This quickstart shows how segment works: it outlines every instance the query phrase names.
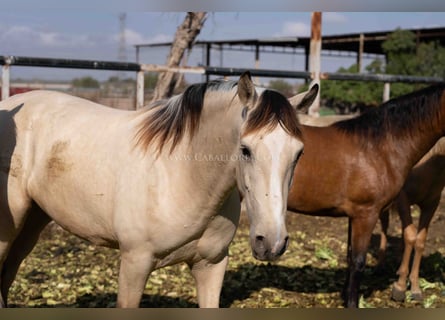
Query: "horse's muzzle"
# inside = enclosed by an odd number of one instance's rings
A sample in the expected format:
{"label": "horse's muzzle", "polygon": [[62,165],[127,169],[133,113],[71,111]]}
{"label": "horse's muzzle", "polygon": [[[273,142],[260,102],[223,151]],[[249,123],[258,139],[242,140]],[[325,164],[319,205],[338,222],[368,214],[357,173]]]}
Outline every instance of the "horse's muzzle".
{"label": "horse's muzzle", "polygon": [[252,243],[252,252],[255,259],[262,261],[272,261],[278,259],[286,250],[288,246],[289,241],[289,237],[287,236],[282,240],[271,245],[267,238],[263,236],[256,236]]}

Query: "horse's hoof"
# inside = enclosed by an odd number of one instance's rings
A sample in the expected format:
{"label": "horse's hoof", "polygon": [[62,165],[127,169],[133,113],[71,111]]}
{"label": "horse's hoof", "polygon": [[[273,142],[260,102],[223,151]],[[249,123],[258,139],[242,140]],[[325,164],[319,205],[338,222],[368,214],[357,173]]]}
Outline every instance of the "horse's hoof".
{"label": "horse's hoof", "polygon": [[405,295],[406,290],[402,290],[398,289],[394,286],[393,285],[392,292],[392,299],[399,302],[403,302],[404,301],[406,296]]}
{"label": "horse's hoof", "polygon": [[411,295],[411,299],[415,301],[421,301],[423,300],[423,296],[421,292],[412,292]]}

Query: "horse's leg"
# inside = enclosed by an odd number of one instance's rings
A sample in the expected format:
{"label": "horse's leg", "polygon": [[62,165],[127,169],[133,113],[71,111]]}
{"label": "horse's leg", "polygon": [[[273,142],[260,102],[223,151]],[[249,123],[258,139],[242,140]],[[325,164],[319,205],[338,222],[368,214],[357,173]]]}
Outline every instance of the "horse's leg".
{"label": "horse's leg", "polygon": [[416,229],[413,223],[411,213],[410,205],[408,200],[405,194],[401,192],[398,197],[396,202],[396,206],[402,225],[404,243],[404,247],[402,259],[401,263],[397,272],[399,276],[398,280],[393,284],[392,294],[392,298],[397,301],[403,301],[405,298],[405,293],[407,289],[407,279],[409,271],[409,267],[410,259],[413,247],[415,243],[416,235]]}
{"label": "horse's leg", "polygon": [[[0,209],[0,216],[1,220],[0,225],[0,288],[2,284],[2,279],[1,275],[3,274],[4,263],[6,259],[9,252],[10,247],[16,236],[14,232],[15,227],[12,218],[3,214],[7,210],[3,210],[3,205]],[[6,307],[6,296],[0,293],[0,307]]]}
{"label": "horse's leg", "polygon": [[350,257],[348,260],[348,274],[346,294],[346,306],[352,308],[358,307],[359,303],[359,288],[362,274],[366,265],[366,256],[371,238],[372,232],[377,222],[380,213],[369,210],[366,212],[362,211],[353,218],[350,219]]}
{"label": "horse's leg", "polygon": [[383,270],[384,266],[384,262],[386,254],[387,244],[387,234],[389,223],[389,213],[390,213],[389,209],[384,211],[383,211],[379,218],[380,220],[381,227],[380,238],[380,242],[378,254],[377,271],[379,271]]}
{"label": "horse's leg", "polygon": [[148,276],[153,270],[154,266],[153,256],[150,250],[147,250],[147,246],[142,246],[128,249],[128,248],[121,244],[121,258],[119,276],[119,287],[118,292],[117,307],[124,308],[138,308],[145,287]]}
{"label": "horse's leg", "polygon": [[350,266],[352,265],[351,258],[351,249],[352,251],[351,244],[351,235],[352,225],[351,218],[348,218],[348,227],[347,248],[347,257],[346,261],[348,266],[346,274],[346,278],[344,286],[341,295],[342,299],[346,302],[348,298],[349,294],[348,292],[350,276]]}
{"label": "horse's leg", "polygon": [[204,260],[202,260],[190,266],[191,272],[196,281],[197,289],[198,303],[201,308],[218,308],[223,281],[228,261],[228,256],[225,256],[219,263],[211,264]]}
{"label": "horse's leg", "polygon": [[412,299],[420,301],[423,297],[422,296],[422,292],[419,283],[419,273],[421,261],[424,250],[426,240],[429,226],[433,216],[439,204],[440,200],[440,196],[434,199],[433,202],[421,207],[421,214],[419,220],[418,231],[415,243],[415,252],[411,270],[409,277],[411,285],[411,291]]}
{"label": "horse's leg", "polygon": [[20,232],[10,248],[9,253],[4,263],[1,278],[1,294],[4,298],[6,303],[7,295],[10,287],[14,280],[20,265],[24,258],[31,252],[38,240],[41,232],[44,228],[51,220],[40,208],[34,208],[29,214]]}
{"label": "horse's leg", "polygon": [[[30,199],[26,196],[22,189],[15,183],[7,180],[7,178],[0,174],[0,275],[2,275],[4,271],[4,263],[8,256],[12,244],[23,225],[26,218],[26,215],[31,203]],[[0,307],[6,307],[6,296],[0,293]],[[0,276],[0,288],[3,287],[2,282],[2,276]]]}

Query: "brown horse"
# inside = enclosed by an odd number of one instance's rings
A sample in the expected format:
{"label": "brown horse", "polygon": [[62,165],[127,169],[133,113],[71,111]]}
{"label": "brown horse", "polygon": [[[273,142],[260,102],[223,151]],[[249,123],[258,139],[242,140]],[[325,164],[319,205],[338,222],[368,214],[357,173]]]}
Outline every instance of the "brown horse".
{"label": "brown horse", "polygon": [[348,273],[343,294],[347,307],[358,307],[360,278],[366,263],[366,254],[373,230],[382,211],[389,207],[400,191],[411,169],[445,132],[445,83],[423,89],[387,102],[378,108],[372,109],[352,119],[337,122],[327,127],[302,126],[304,151],[295,168],[293,181],[299,181],[291,187],[288,199],[288,207],[290,211],[307,214],[338,217],[345,216],[349,217],[348,239]]}
{"label": "brown horse", "polygon": [[[414,247],[415,252],[411,270],[409,277],[411,288],[411,295],[413,300],[422,300],[422,291],[419,285],[419,272],[421,260],[425,245],[429,226],[433,216],[440,202],[442,191],[445,186],[445,138],[441,138],[434,146],[415,166],[409,174],[407,179],[400,193],[394,202],[393,207],[398,213],[401,220],[404,240],[404,249],[402,261],[397,273],[399,277],[398,281],[393,284],[392,298],[402,302],[405,298],[405,293],[407,289],[407,279],[409,271],[409,264],[412,251]],[[389,210],[385,210],[381,215],[380,220],[382,225],[381,240],[379,256],[379,265],[382,264],[386,248],[389,217]],[[421,212],[416,230],[411,214],[410,206],[417,204]]]}

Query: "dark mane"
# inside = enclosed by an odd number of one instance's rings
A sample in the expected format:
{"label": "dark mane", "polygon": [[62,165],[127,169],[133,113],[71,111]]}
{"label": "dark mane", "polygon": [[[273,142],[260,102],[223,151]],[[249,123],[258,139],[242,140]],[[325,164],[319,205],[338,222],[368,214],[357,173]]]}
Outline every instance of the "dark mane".
{"label": "dark mane", "polygon": [[417,130],[430,130],[437,125],[441,108],[441,100],[445,88],[445,84],[441,83],[390,100],[378,107],[369,110],[354,118],[337,122],[331,125],[344,133],[356,136],[365,144],[374,142],[378,143],[384,138],[388,136],[393,136],[397,137],[415,135],[419,132],[412,128],[420,128]]}
{"label": "dark mane", "polygon": [[276,91],[270,90],[264,90],[260,97],[260,99],[258,104],[248,116],[246,123],[246,128],[244,134],[244,136],[264,128],[267,130],[272,130],[279,124],[288,133],[297,138],[301,138],[300,125],[296,111],[291,105],[286,97]]}
{"label": "dark mane", "polygon": [[236,82],[230,81],[215,80],[207,83],[194,84],[188,87],[181,95],[175,96],[167,100],[162,100],[154,102],[150,108],[160,107],[148,115],[140,125],[136,135],[137,140],[137,144],[145,150],[155,141],[157,142],[157,150],[161,152],[165,144],[171,141],[170,151],[171,153],[184,136],[187,127],[191,138],[198,129],[202,109],[206,92],[213,90],[223,90],[230,91],[236,84]]}

